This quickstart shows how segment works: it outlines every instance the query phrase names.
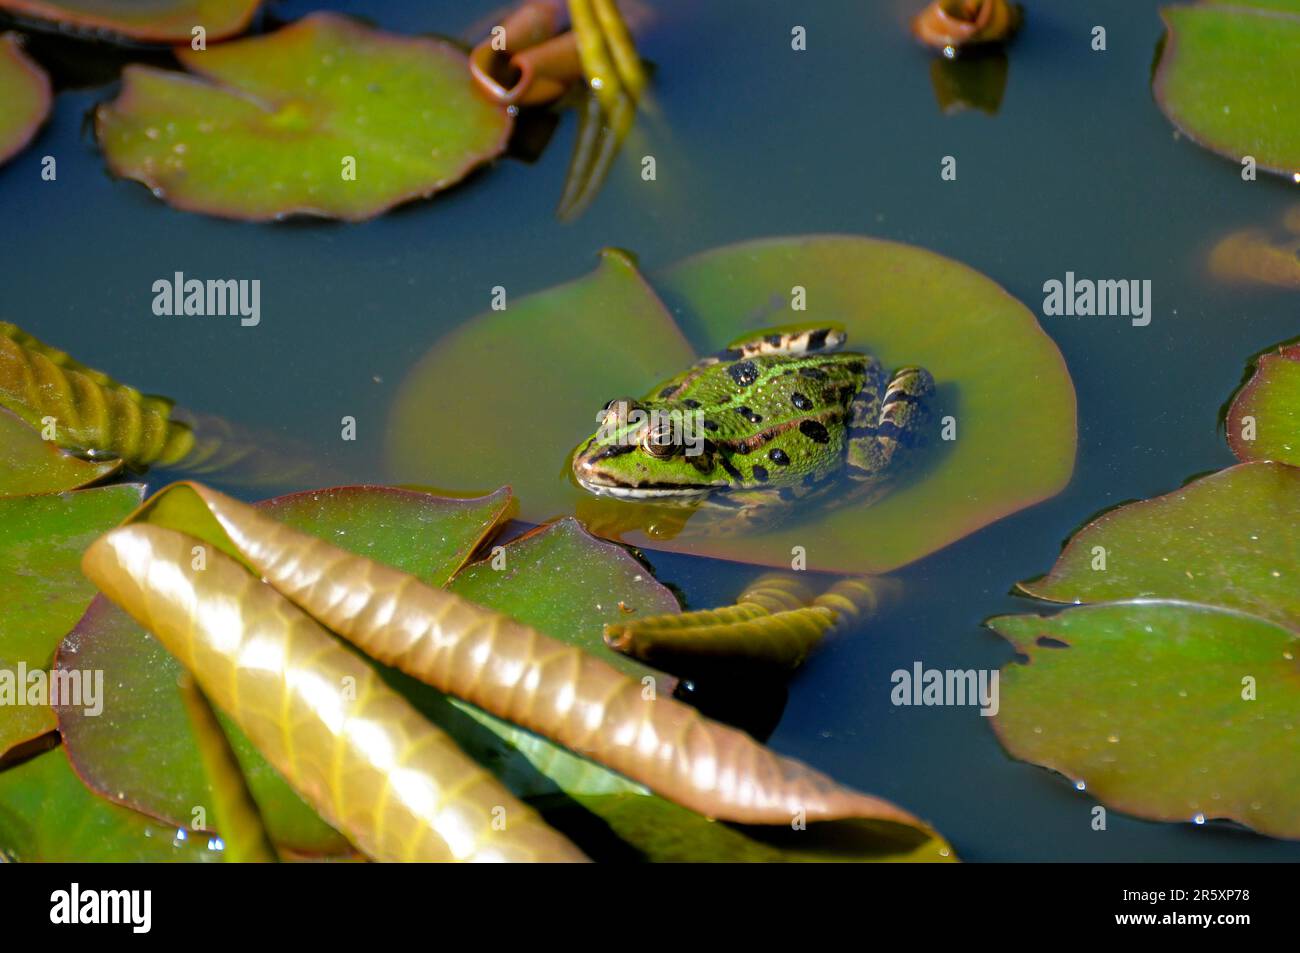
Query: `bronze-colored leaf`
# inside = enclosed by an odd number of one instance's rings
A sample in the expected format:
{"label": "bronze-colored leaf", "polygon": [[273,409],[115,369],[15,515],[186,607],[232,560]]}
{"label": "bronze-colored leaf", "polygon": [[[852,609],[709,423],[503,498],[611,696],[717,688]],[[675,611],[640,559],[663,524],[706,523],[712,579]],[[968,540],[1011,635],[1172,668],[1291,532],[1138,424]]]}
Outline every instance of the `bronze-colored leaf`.
{"label": "bronze-colored leaf", "polygon": [[[83,560],[83,570],[101,589],[159,637],[192,673],[211,700],[231,715],[273,765],[328,820],[375,860],[580,860],[581,853],[545,823],[382,681],[370,666],[337,643],[320,625],[215,547],[195,537],[156,525],[129,525],[113,530],[92,544]],[[276,528],[280,525],[241,504],[235,504]]]}

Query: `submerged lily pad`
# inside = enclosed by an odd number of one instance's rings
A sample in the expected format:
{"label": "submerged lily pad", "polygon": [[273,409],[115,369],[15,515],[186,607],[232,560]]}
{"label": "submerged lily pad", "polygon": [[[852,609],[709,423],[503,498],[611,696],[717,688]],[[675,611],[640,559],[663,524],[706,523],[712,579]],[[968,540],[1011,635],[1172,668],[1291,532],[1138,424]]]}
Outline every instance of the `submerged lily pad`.
{"label": "submerged lily pad", "polygon": [[[594,530],[643,545],[786,567],[793,546],[804,546],[812,568],[850,572],[883,572],[915,560],[981,527],[1060,491],[1072,473],[1076,441],[1075,396],[1062,356],[1025,307],[987,278],[956,262],[912,246],[849,236],[811,236],[744,243],[709,252],[661,273],[653,283],[671,304],[676,323],[625,255],[606,251],[597,271],[587,278],[510,302],[508,310],[478,316],[436,343],[409,375],[391,413],[389,459],[398,481],[425,480],[452,487],[481,487],[509,481],[518,493],[524,517],[542,519],[576,511]],[[628,502],[594,499],[570,482],[566,454],[595,429],[599,410],[610,398],[640,393],[688,366],[696,355],[718,351],[745,333],[797,322],[838,325],[848,332],[847,348],[876,354],[887,367],[924,364],[939,382],[931,451],[922,470],[874,506],[803,512],[774,531],[731,537],[693,528],[685,513]],[[789,299],[795,287],[806,289],[807,311],[792,312]],[[947,423],[956,439],[941,439]],[[473,447],[475,452],[448,452],[448,448]]]}
{"label": "submerged lily pad", "polygon": [[194,27],[203,26],[207,40],[212,41],[234,35],[246,28],[261,0],[152,0],[144,4],[136,0],[0,0],[0,10],[55,23],[61,26],[112,34],[143,42],[170,43],[190,43]]}
{"label": "submerged lily pad", "polygon": [[105,478],[122,467],[121,460],[90,461],[65,453],[51,443],[44,441],[37,432],[5,408],[0,407],[0,497],[59,492],[78,488]]}
{"label": "submerged lily pad", "polygon": [[1167,117],[1194,142],[1236,160],[1253,156],[1259,168],[1288,175],[1300,175],[1300,116],[1295,109],[1295,92],[1300,86],[1300,0],[1236,0],[1164,8],[1160,11],[1168,32],[1154,79],[1154,96]]}
{"label": "submerged lily pad", "polygon": [[227,43],[202,51],[178,49],[177,56],[193,75],[136,66],[125,69],[120,97],[96,111],[97,133],[113,172],[144,183],[171,205],[185,210],[259,222],[302,213],[359,222],[403,202],[427,196],[451,185],[503,150],[513,125],[504,108],[477,95],[464,53],[446,42],[381,33],[334,14],[317,13],[268,35]]}
{"label": "submerged lily pad", "polygon": [[1291,344],[1261,356],[1257,361],[1254,374],[1235,396],[1227,413],[1226,424],[1228,440],[1234,454],[1241,460],[1271,460],[1300,466],[1300,344]]}
{"label": "submerged lily pad", "polygon": [[999,712],[992,721],[1000,739],[1012,755],[1054,769],[1085,785],[1092,795],[1125,812],[1158,820],[1187,822],[1226,817],[1273,836],[1300,838],[1300,639],[1288,628],[1244,613],[1188,603],[1154,601],[1113,603],[1070,609],[1049,618],[1026,615],[993,619],[989,625],[1009,640],[1027,661],[1003,668]]}
{"label": "submerged lily pad", "polygon": [[4,33],[0,35],[0,165],[26,146],[49,113],[51,102],[50,84],[45,72],[24,54],[16,34]]}
{"label": "submerged lily pad", "polygon": [[1300,469],[1273,463],[1247,463],[1212,474],[1164,496],[1125,505],[1100,516],[1073,536],[1050,573],[1041,579],[1019,584],[1030,595],[1056,602],[1102,602],[1140,598],[1178,599],[1247,612],[1300,630],[1300,514]]}

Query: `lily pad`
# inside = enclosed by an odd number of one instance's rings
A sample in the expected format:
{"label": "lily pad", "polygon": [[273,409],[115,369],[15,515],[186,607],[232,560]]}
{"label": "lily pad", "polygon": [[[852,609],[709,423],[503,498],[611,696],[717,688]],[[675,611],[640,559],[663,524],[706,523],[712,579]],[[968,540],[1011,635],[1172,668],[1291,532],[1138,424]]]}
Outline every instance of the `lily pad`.
{"label": "lily pad", "polygon": [[1110,806],[1152,820],[1202,822],[1225,817],[1272,836],[1300,838],[1300,639],[1284,626],[1241,612],[1181,602],[1114,602],[1070,609],[1049,618],[1026,615],[995,618],[988,624],[1014,645],[1026,661],[1003,668],[999,711],[992,724],[1011,755],[1060,771]]}
{"label": "lily pad", "polygon": [[1291,344],[1261,356],[1256,363],[1254,374],[1235,396],[1227,413],[1226,424],[1228,440],[1234,454],[1243,461],[1270,460],[1300,466],[1300,344]]}
{"label": "lily pad", "polygon": [[0,165],[26,146],[48,115],[51,104],[51,87],[45,72],[25,55],[15,33],[2,33],[0,37]]}
{"label": "lily pad", "polygon": [[[59,641],[83,612],[96,591],[78,570],[81,553],[91,541],[127,515],[140,502],[143,486],[121,485],[69,493],[0,499],[0,666],[16,679],[24,669],[28,674],[48,669]],[[49,706],[0,704],[0,755],[15,746],[52,728]]]}
{"label": "lily pad", "polygon": [[1300,117],[1294,107],[1294,91],[1300,87],[1300,60],[1294,53],[1300,46],[1300,0],[1235,0],[1161,9],[1168,33],[1154,78],[1154,96],[1167,117],[1195,143],[1236,160],[1252,155],[1259,168],[1283,174],[1300,176]]}
{"label": "lily pad", "polygon": [[[606,251],[596,272],[587,278],[510,302],[507,310],[478,316],[436,343],[409,375],[391,413],[389,459],[398,481],[431,480],[442,486],[480,487],[508,480],[519,494],[524,518],[540,519],[576,512],[593,530],[639,545],[788,567],[794,545],[805,548],[809,568],[858,573],[885,573],[1060,491],[1072,473],[1076,441],[1075,395],[1060,353],[1027,309],[992,281],[960,264],[916,247],[851,236],[811,236],[744,243],[710,252],[664,271],[653,282],[672,306],[671,315],[624,254]],[[592,498],[568,478],[566,453],[596,428],[598,411],[612,397],[641,393],[689,365],[696,355],[718,351],[745,333],[793,322],[837,324],[848,332],[848,348],[872,352],[888,367],[924,364],[939,382],[932,451],[923,470],[873,506],[801,513],[772,532],[731,536],[693,527],[687,517],[663,507]],[[795,287],[806,290],[807,312],[789,309]],[[947,416],[957,439],[941,439]],[[447,453],[447,447],[474,447],[474,453]]]}
{"label": "lily pad", "polygon": [[0,773],[0,860],[27,862],[159,862],[170,861],[211,862],[223,860],[219,845],[210,837],[160,823],[137,812],[108,803],[87,789],[73,771],[63,750],[57,747]]}
{"label": "lily pad", "polygon": [[[540,731],[706,814],[760,825],[787,826],[793,817],[805,815],[809,823],[845,821],[883,844],[906,842],[905,856],[952,853],[922,822],[887,802],[840,787],[823,775],[767,751],[743,734],[710,721],[676,700],[644,694],[646,686],[573,647],[379,564],[323,544],[204,486],[191,484],[172,487],[146,504],[129,524],[114,530],[92,545],[82,565],[88,575],[168,643],[219,705],[228,706],[271,761],[327,816],[343,819],[359,846],[374,857],[426,855],[435,832],[409,798],[396,796],[371,809],[368,792],[384,789],[370,784],[371,761],[357,762],[356,738],[347,731],[345,758],[358,772],[345,771],[346,789],[329,783],[321,764],[338,729],[302,708],[308,694],[312,711],[329,712],[324,693],[345,668],[357,678],[357,701],[378,696],[368,669],[321,641],[325,625],[375,657],[531,730]],[[510,839],[540,837],[526,808],[513,806]],[[216,546],[202,571],[191,565],[193,534]],[[271,660],[310,660],[311,674],[287,678]],[[495,848],[479,825],[460,849]],[[477,817],[477,798],[467,792],[455,802],[468,820]],[[291,735],[277,722],[280,700],[298,717]],[[418,733],[400,704],[395,707],[398,722],[383,729]],[[388,825],[371,826],[375,810],[396,813]],[[653,759],[631,739],[657,738]],[[394,754],[403,759],[416,749],[394,737]],[[440,740],[427,757],[452,755]],[[157,587],[148,580],[166,576],[169,585]],[[226,554],[237,553],[247,567],[242,568]],[[489,797],[510,797],[498,788]]]}
{"label": "lily pad", "polygon": [[63,27],[104,32],[142,42],[159,43],[190,43],[194,26],[203,26],[207,40],[212,41],[235,35],[246,29],[261,0],[152,0],[144,4],[136,0],[0,0],[0,10],[55,23]]}
{"label": "lily pad", "polygon": [[[102,714],[89,718],[76,708],[59,709],[60,726],[71,756],[85,782],[106,797],[173,824],[191,826],[194,807],[211,805],[213,793],[177,688],[181,663],[122,611],[100,596],[60,647],[60,665],[105,671],[111,698]],[[354,552],[396,566],[434,585],[445,585],[484,541],[498,530],[514,505],[507,489],[474,499],[446,499],[415,491],[361,486],[296,493],[266,501],[259,508],[287,524]],[[466,567],[466,587],[487,605],[530,606],[531,621],[545,623],[566,638],[599,645],[602,623],[624,615],[618,603],[635,605],[639,614],[674,610],[677,601],[639,564],[619,548],[592,538],[571,523],[530,534],[505,546],[500,571],[491,569],[491,560]],[[322,821],[280,777],[232,721],[221,719],[273,841],[294,856],[331,856],[349,851],[347,841]],[[397,682],[420,708],[429,707],[429,698],[417,688]],[[198,519],[198,514],[173,509],[167,519]],[[637,675],[653,671],[630,661]],[[173,496],[174,506],[183,506],[183,497]],[[672,691],[670,678],[660,688]]]}
{"label": "lily pad", "polygon": [[39,434],[12,413],[0,406],[0,497],[61,492],[78,488],[108,477],[122,467],[121,460],[90,461],[67,454],[54,445],[41,439]]}
{"label": "lily pad", "polygon": [[268,35],[226,43],[200,52],[182,48],[176,54],[191,75],[138,66],[125,69],[121,96],[96,111],[97,135],[114,173],[142,182],[175,208],[231,218],[262,221],[303,214],[359,221],[450,186],[504,149],[513,124],[505,109],[477,95],[464,53],[446,42],[381,33],[334,14],[317,13]]}
{"label": "lily pad", "polygon": [[1300,481],[1300,469],[1272,462],[1240,464],[1200,479],[1166,495],[1126,505],[1102,515],[1073,536],[1048,576],[1019,585],[1025,593],[1054,602],[1104,602],[1142,598],[1174,599],[1244,611],[1294,629],[1300,628]]}

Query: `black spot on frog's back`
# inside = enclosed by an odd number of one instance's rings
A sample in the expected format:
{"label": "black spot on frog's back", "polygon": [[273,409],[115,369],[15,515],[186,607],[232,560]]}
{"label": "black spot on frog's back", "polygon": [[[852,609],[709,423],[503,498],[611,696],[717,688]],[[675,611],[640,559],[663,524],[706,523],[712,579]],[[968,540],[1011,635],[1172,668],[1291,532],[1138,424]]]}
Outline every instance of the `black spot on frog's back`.
{"label": "black spot on frog's back", "polygon": [[830,437],[827,428],[820,422],[816,420],[808,419],[801,422],[799,426],[800,432],[806,437],[816,443],[821,444],[828,444]]}
{"label": "black spot on frog's back", "polygon": [[758,368],[753,361],[747,360],[730,365],[727,371],[738,387],[749,387],[759,376]]}

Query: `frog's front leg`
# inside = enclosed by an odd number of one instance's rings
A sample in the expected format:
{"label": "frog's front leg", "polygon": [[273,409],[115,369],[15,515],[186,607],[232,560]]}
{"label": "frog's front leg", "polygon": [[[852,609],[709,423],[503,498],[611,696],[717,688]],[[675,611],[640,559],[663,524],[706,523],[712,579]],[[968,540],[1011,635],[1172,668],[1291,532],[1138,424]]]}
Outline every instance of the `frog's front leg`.
{"label": "frog's front leg", "polygon": [[930,407],[935,391],[934,379],[928,371],[919,367],[907,367],[897,370],[885,385],[880,377],[870,377],[851,405],[845,471],[849,479],[859,483],[881,483],[897,474],[912,455],[910,451],[920,444],[923,430],[930,417]]}

